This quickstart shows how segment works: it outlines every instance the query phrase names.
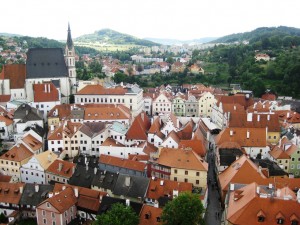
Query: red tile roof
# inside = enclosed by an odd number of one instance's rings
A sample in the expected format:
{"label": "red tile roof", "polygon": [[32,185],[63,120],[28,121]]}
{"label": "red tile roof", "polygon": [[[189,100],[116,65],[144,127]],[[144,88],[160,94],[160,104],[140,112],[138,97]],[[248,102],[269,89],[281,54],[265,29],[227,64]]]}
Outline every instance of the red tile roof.
{"label": "red tile roof", "polygon": [[266,93],[262,95],[261,98],[265,100],[275,101],[277,97],[276,96],[275,94],[270,93]]}
{"label": "red tile roof", "polygon": [[33,83],[34,98],[34,102],[50,102],[59,101],[59,93],[58,91],[52,82],[48,82],[50,83],[34,84]]}
{"label": "red tile roof", "polygon": [[[48,168],[46,171],[48,173],[55,174],[62,177],[70,178],[72,176],[74,169],[72,169],[76,167],[76,164],[74,164],[74,163],[62,160],[56,159]],[[59,170],[60,166],[61,164],[61,170]]]}
{"label": "red tile roof", "polygon": [[[157,222],[162,220],[160,220],[160,219],[162,212],[162,208],[158,208],[144,204],[140,213],[140,218],[139,225],[162,225],[162,222]],[[159,221],[158,219],[159,217]]]}
{"label": "red tile roof", "polygon": [[63,131],[63,125],[61,125],[54,129],[54,131],[51,131],[51,129],[48,133],[47,141],[48,140],[61,140],[63,139],[62,135]]}
{"label": "red tile roof", "polygon": [[7,152],[1,156],[0,155],[0,159],[7,160],[11,161],[20,162],[33,156],[33,154],[25,145],[21,144],[17,144]]}
{"label": "red tile roof", "polygon": [[150,121],[145,112],[141,112],[140,114],[136,116],[131,126],[127,132],[126,137],[129,141],[131,139],[140,140],[147,140],[147,133],[149,129],[151,124]]}
{"label": "red tile roof", "polygon": [[115,166],[132,170],[141,171],[139,172],[144,172],[145,168],[146,168],[146,164],[141,162],[129,160],[107,155],[104,155],[102,154],[99,159],[99,163]]}
{"label": "red tile roof", "polygon": [[149,187],[146,196],[148,198],[157,200],[161,197],[168,196],[170,196],[170,198],[173,198],[173,190],[177,190],[179,193],[184,192],[192,192],[192,183],[180,182],[168,180],[166,180],[154,178],[150,180]]}
{"label": "red tile roof", "polygon": [[16,183],[0,182],[0,201],[1,203],[14,204],[18,205],[20,201],[22,194],[20,191],[20,187],[24,189],[25,183]]}
{"label": "red tile roof", "polygon": [[126,120],[130,119],[130,114],[127,113],[123,111],[120,107],[120,105],[101,105],[103,104],[91,107],[89,106],[85,108],[84,115],[84,119],[87,120]]}
{"label": "red tile roof", "polygon": [[0,79],[9,79],[10,81],[10,88],[13,89],[20,89],[24,88],[25,84],[26,72],[26,65],[24,64],[10,64],[8,65],[4,65],[1,73],[0,74]]}
{"label": "red tile roof", "polygon": [[185,124],[181,130],[177,132],[178,135],[180,139],[186,140],[190,140],[192,138],[193,134],[193,132],[195,124],[193,121],[194,120],[190,120],[187,124]]}
{"label": "red tile roof", "polygon": [[179,147],[177,148],[180,148],[188,150],[192,150],[200,156],[203,157],[205,157],[206,153],[206,149],[202,141],[200,140],[181,140],[179,143]]}
{"label": "red tile roof", "polygon": [[14,121],[6,116],[4,116],[0,115],[0,122],[5,122],[5,125],[8,126],[12,124],[13,122]]}
{"label": "red tile roof", "polygon": [[124,88],[119,86],[114,88],[104,88],[103,86],[99,85],[87,85],[78,92],[77,93],[76,95],[124,95],[127,91],[128,90]]}
{"label": "red tile roof", "polygon": [[227,96],[223,95],[217,96],[218,101],[217,104],[218,106],[221,101],[223,105],[226,104],[238,104],[244,107],[244,109],[246,109],[250,106],[254,104],[253,98],[246,98],[246,96],[244,95],[238,95],[238,94],[231,96]]}
{"label": "red tile roof", "polygon": [[11,99],[11,95],[0,95],[0,102],[9,102]]}
{"label": "red tile roof", "polygon": [[38,140],[30,134],[26,135],[26,136],[22,138],[22,140],[26,145],[27,143],[28,148],[29,146],[30,148],[33,152],[38,150],[42,148],[43,144],[43,143]]}

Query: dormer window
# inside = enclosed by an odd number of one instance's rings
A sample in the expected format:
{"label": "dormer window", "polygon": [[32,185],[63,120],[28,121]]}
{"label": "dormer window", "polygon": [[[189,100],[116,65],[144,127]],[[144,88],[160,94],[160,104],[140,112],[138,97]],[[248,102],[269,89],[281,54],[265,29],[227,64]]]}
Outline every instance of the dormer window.
{"label": "dormer window", "polygon": [[258,221],[259,222],[264,222],[265,221],[265,217],[266,217],[264,212],[261,210],[260,210],[257,215]]}
{"label": "dormer window", "polygon": [[281,212],[279,212],[276,216],[277,224],[284,224],[284,219],[285,219]]}
{"label": "dormer window", "polygon": [[258,222],[264,222],[265,218],[264,216],[259,216],[258,218]]}
{"label": "dormer window", "polygon": [[277,224],[284,224],[284,219],[282,218],[278,219],[277,220]]}

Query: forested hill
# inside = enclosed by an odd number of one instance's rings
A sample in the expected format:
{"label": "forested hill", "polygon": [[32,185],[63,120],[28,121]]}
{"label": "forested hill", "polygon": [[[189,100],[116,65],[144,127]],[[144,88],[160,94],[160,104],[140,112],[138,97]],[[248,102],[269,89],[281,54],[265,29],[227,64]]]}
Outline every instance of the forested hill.
{"label": "forested hill", "polygon": [[283,26],[278,26],[280,27],[264,27],[258,28],[250,32],[240,33],[228,35],[217,39],[211,42],[212,43],[230,43],[237,42],[248,41],[252,43],[256,42],[264,38],[270,38],[277,39],[283,41],[290,42],[291,37],[295,37],[296,36],[300,37],[300,29],[296,28]]}
{"label": "forested hill", "polygon": [[105,44],[120,45],[134,45],[145,46],[152,47],[150,46],[160,45],[151,41],[140,39],[130,35],[125,34],[109,29],[101,29],[103,30],[96,31],[92,34],[89,34],[81,36],[75,39],[75,42],[85,42],[83,43],[92,42],[97,42]]}
{"label": "forested hill", "polygon": [[[26,36],[14,36],[13,39],[21,46],[25,47],[24,44],[24,43],[28,43],[26,45],[26,47],[31,48],[64,48],[66,44],[65,42],[62,42],[55,40],[42,37],[36,37],[38,38]],[[86,47],[78,46],[75,45],[75,49],[78,55],[86,54],[90,54],[95,55],[100,53],[96,50],[95,49]]]}

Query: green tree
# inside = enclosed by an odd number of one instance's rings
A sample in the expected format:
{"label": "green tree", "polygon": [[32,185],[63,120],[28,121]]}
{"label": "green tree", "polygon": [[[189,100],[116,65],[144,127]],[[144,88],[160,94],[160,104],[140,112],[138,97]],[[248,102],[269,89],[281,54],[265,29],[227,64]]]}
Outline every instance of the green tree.
{"label": "green tree", "polygon": [[139,223],[139,218],[138,216],[133,210],[130,206],[126,206],[120,203],[117,203],[113,204],[111,209],[105,213],[98,215],[93,225],[138,225]]}
{"label": "green tree", "polygon": [[176,198],[172,201],[168,202],[164,208],[163,207],[162,217],[161,217],[164,225],[193,225],[204,224],[204,219],[203,221],[202,215],[204,212],[204,208],[198,195],[186,192],[187,193],[182,193]]}
{"label": "green tree", "polygon": [[168,63],[173,64],[175,60],[171,57],[169,57],[166,59],[166,63],[167,61]]}

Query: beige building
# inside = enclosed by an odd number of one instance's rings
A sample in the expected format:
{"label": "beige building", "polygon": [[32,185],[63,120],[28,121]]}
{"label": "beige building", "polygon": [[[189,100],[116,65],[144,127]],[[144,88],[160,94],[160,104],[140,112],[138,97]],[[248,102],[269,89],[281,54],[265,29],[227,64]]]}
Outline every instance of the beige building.
{"label": "beige building", "polygon": [[12,179],[16,182],[21,181],[21,174],[20,170],[21,166],[27,163],[33,155],[33,154],[25,145],[21,144],[17,144],[11,149],[0,157],[0,170],[2,174],[12,176]]}
{"label": "beige building", "polygon": [[167,179],[180,182],[192,183],[196,187],[200,187],[205,189],[207,185],[207,178],[208,164],[198,155],[194,151],[181,149],[162,148],[159,155],[158,159],[152,163],[151,168],[151,172],[152,176],[160,178]]}
{"label": "beige building", "polygon": [[212,110],[213,106],[217,101],[213,94],[212,94],[209,92],[204,92],[199,98],[198,100],[199,104],[199,115],[202,117],[211,117],[212,115]]}

